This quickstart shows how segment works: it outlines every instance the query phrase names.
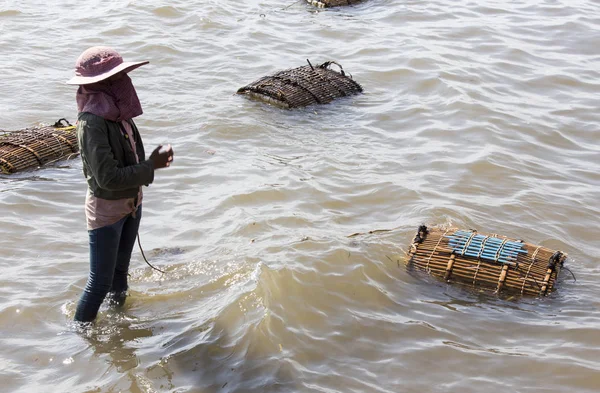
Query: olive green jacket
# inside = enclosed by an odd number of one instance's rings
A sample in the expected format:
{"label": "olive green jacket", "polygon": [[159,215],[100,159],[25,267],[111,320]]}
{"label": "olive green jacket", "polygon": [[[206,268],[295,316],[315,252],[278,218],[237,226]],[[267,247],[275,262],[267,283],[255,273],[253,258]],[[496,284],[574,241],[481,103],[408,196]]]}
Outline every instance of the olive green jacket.
{"label": "olive green jacket", "polygon": [[91,194],[99,198],[111,200],[136,197],[140,186],[152,184],[154,177],[154,168],[151,160],[145,160],[145,154],[142,140],[138,130],[133,121],[129,120],[133,130],[139,162],[138,164],[125,130],[121,128],[118,122],[114,122],[88,112],[78,114],[77,134],[83,166],[83,172],[86,178]]}

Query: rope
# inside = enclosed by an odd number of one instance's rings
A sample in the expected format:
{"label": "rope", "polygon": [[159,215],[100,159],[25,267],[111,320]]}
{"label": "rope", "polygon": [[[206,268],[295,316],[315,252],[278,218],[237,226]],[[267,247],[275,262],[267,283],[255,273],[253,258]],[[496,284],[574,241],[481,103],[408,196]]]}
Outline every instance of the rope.
{"label": "rope", "polygon": [[[3,141],[3,144],[19,147],[31,153],[35,158],[40,166],[44,164],[41,157],[37,153],[37,152],[30,147],[25,144],[29,142],[22,137],[16,136],[11,136],[5,141]],[[31,137],[31,133],[27,136]],[[35,137],[34,138],[35,141]]]}
{"label": "rope", "polygon": [[485,245],[487,241],[489,238],[489,236],[486,236],[483,240],[480,247],[480,250],[477,257],[478,261],[478,263],[473,279],[473,286],[475,286],[476,282],[476,278],[480,269],[481,265],[481,256],[485,248]]}
{"label": "rope", "polygon": [[500,256],[503,250],[504,246],[508,240],[509,239],[504,239],[498,249],[495,255],[494,261],[497,263],[498,263]]}
{"label": "rope", "polygon": [[402,227],[401,226],[390,229],[384,229],[374,230],[366,232],[359,232],[348,235],[346,237],[350,238],[362,235],[373,234],[381,233],[382,232],[390,232],[398,229]]}
{"label": "rope", "polygon": [[[444,233],[439,239],[436,245],[432,251],[427,261],[426,269],[429,273],[429,266],[431,259],[431,258],[439,245],[441,241],[449,230],[447,229]],[[420,227],[419,229],[421,229]],[[425,229],[426,231],[426,228]]]}
{"label": "rope", "polygon": [[[519,268],[513,270],[518,273],[521,276],[519,277],[523,277],[524,281],[522,290],[521,294],[523,294],[524,288],[523,290],[527,277],[523,275]],[[533,282],[539,287],[537,288],[541,290],[542,286],[539,283],[535,278],[536,277],[532,276],[528,279],[535,281]]]}
{"label": "rope", "polygon": [[9,174],[13,172],[14,172],[15,168],[14,167],[11,163],[0,157],[0,163],[3,165],[0,165],[1,173],[5,174]]}
{"label": "rope", "polygon": [[[62,128],[73,127],[71,123],[65,118],[62,118],[55,122],[55,123],[53,126],[53,127],[58,128]],[[63,120],[67,124],[66,127],[63,123]]]}
{"label": "rope", "polygon": [[281,10],[286,10],[297,3],[301,1],[302,0],[297,0],[293,2],[292,3],[285,7],[281,8]]}
{"label": "rope", "polygon": [[[530,272],[531,267],[532,267],[535,262],[535,259],[539,250],[541,247],[542,246],[538,246],[534,252],[532,256],[532,261],[530,265],[524,278],[523,284],[522,286],[521,295],[523,294],[525,285]],[[537,282],[536,280],[536,284],[537,286]],[[534,280],[535,282],[535,277]]]}
{"label": "rope", "polygon": [[278,12],[281,11],[285,11],[294,5],[298,3],[303,0],[297,0],[295,1],[294,1],[290,4],[284,7],[278,9],[272,10],[268,12],[259,14],[259,17],[264,18],[270,13]]}
{"label": "rope", "polygon": [[[309,94],[315,99],[318,104],[322,104],[323,103],[319,97],[312,92],[309,88],[302,85],[296,80],[294,80],[289,77],[287,77],[274,75],[270,78],[273,79],[280,80],[285,82],[289,82],[290,85],[299,87],[305,91]],[[258,89],[257,88],[258,93],[264,94],[264,92]]]}
{"label": "rope", "polygon": [[465,256],[464,255],[471,243],[473,238],[477,235],[477,232],[472,232],[469,238],[468,239],[460,252],[460,255],[463,256]]}
{"label": "rope", "polygon": [[570,273],[571,273],[572,276],[575,282],[576,282],[576,278],[573,272],[569,269],[568,268],[563,266],[562,268],[565,270],[566,270]]}
{"label": "rope", "polygon": [[153,269],[163,274],[165,274],[165,271],[159,269],[154,266],[147,261],[149,260],[147,260],[141,245],[139,233],[138,231],[137,235],[138,245],[141,252],[143,258],[146,263],[149,266]]}
{"label": "rope", "polygon": [[540,250],[541,246],[538,246],[534,252],[532,256],[532,260],[535,261],[535,259],[539,250]]}
{"label": "rope", "polygon": [[480,247],[480,250],[477,256],[478,259],[481,259],[481,257],[485,249],[485,245],[487,241],[489,238],[489,236],[486,236],[483,240]]}
{"label": "rope", "polygon": [[343,76],[345,76],[345,73],[342,66],[338,63],[334,61],[327,61],[319,66],[319,68],[331,70],[331,64],[335,64],[336,65],[340,68],[340,72],[339,73]]}

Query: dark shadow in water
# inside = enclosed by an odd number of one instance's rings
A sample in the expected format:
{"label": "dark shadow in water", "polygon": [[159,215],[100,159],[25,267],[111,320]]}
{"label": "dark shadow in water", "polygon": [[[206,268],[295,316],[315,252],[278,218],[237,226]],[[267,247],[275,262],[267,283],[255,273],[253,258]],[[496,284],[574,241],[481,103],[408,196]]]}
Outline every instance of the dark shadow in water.
{"label": "dark shadow in water", "polygon": [[160,366],[167,375],[174,375],[176,386],[184,385],[194,387],[187,392],[207,393],[226,392],[284,392],[303,391],[298,373],[271,341],[267,335],[260,331],[260,324],[240,327],[245,332],[241,337],[235,338],[229,334],[225,327],[214,321],[209,321],[201,327],[188,331],[165,345],[184,348],[162,361]]}
{"label": "dark shadow in water", "polygon": [[[5,180],[7,184],[12,183],[28,181],[37,181],[54,182],[58,180],[51,178],[47,178],[40,176],[30,176],[27,171],[23,171],[16,174],[8,175],[4,174],[0,174],[0,180]],[[28,171],[31,172],[33,171]]]}
{"label": "dark shadow in water", "polygon": [[[421,270],[408,266],[406,270],[407,274],[415,280],[415,291],[419,293],[420,302],[439,305],[451,311],[456,311],[460,308],[465,309],[479,308],[485,313],[499,311],[501,315],[520,313],[521,317],[529,316],[540,318],[555,315],[562,307],[560,287],[545,296],[534,296],[504,293],[499,294],[489,289],[483,289],[459,282],[448,283]],[[492,317],[488,314],[488,319]]]}

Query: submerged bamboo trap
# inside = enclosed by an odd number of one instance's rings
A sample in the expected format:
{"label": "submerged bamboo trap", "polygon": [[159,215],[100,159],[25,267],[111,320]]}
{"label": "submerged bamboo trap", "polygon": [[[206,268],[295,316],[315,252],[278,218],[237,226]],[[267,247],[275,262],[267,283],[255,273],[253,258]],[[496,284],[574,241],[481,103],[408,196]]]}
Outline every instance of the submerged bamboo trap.
{"label": "submerged bamboo trap", "polygon": [[79,150],[77,138],[74,126],[64,119],[61,119],[52,126],[46,126],[30,128],[21,130],[2,133],[0,131],[0,173],[8,174],[27,169],[42,166],[48,163],[77,154]]}
{"label": "submerged bamboo trap", "polygon": [[362,1],[363,0],[307,0],[308,3],[315,6],[319,8],[324,8],[340,6],[356,4]]}
{"label": "submerged bamboo trap", "polygon": [[422,225],[418,230],[408,254],[407,265],[423,270],[448,282],[458,282],[501,293],[542,296],[550,292],[554,287],[561,269],[567,257],[564,253],[498,235],[486,235],[470,230],[431,228]]}
{"label": "submerged bamboo trap", "polygon": [[[337,62],[329,61],[314,67],[310,63],[306,66],[286,70],[278,72],[273,75],[264,77],[240,89],[236,92],[280,107],[289,108],[296,108],[316,104],[326,104],[337,98],[356,94],[363,91],[362,87],[349,76]],[[336,64],[339,68],[339,72],[330,68]]]}

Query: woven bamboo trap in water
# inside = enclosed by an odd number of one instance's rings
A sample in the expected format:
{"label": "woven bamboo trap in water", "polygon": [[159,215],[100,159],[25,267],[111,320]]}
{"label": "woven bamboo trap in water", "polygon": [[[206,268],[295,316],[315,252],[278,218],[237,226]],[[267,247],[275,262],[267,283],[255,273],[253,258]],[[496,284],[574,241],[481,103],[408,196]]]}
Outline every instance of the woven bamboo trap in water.
{"label": "woven bamboo trap in water", "polygon": [[500,293],[543,296],[554,289],[560,271],[567,257],[564,253],[497,235],[484,235],[472,230],[429,228],[423,225],[418,230],[408,254],[407,265],[427,272],[448,282],[458,282],[481,289],[494,291]]}
{"label": "woven bamboo trap in water", "polygon": [[349,5],[356,4],[362,1],[363,0],[307,0],[308,3],[315,6],[319,8],[325,8],[332,7]]}
{"label": "woven bamboo trap in water", "polygon": [[[278,72],[273,75],[264,77],[250,84],[239,89],[237,93],[281,107],[288,108],[296,108],[316,104],[326,104],[337,98],[356,94],[363,91],[362,87],[349,76],[344,71],[338,63],[329,61],[314,67],[310,63],[305,66]],[[330,68],[336,64],[339,68],[339,72]]]}
{"label": "woven bamboo trap in water", "polygon": [[38,167],[70,156],[77,155],[79,150],[75,127],[73,126],[64,119],[61,119],[52,126],[43,126],[8,132],[0,132],[0,173],[9,174],[27,169]]}

